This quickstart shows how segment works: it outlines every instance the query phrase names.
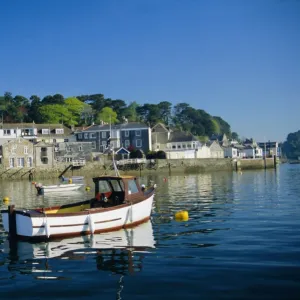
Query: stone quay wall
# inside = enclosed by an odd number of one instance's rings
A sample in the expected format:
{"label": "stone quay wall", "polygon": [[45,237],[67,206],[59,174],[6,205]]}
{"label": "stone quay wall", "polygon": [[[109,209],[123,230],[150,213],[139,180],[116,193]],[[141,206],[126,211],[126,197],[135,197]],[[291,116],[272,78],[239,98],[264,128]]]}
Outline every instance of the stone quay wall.
{"label": "stone quay wall", "polygon": [[[133,170],[129,169],[125,171],[120,169],[120,174],[144,175],[149,174],[159,174],[163,173],[170,174],[176,174],[185,173],[183,174],[218,171],[233,171],[257,169],[272,168],[276,168],[276,158],[258,159],[238,159],[222,158],[214,159],[212,158],[202,159],[166,159],[156,160],[154,165],[150,168],[144,167]],[[19,168],[5,169],[0,167],[0,180],[28,179],[31,169],[33,173],[33,180],[57,178],[71,165],[67,163],[59,163],[61,164],[56,164],[52,167],[24,168]],[[65,177],[80,175],[91,177],[104,175],[105,174],[113,174],[112,163],[110,160],[103,160],[101,161],[87,162],[85,166],[78,168],[74,168],[69,170],[64,173]]]}

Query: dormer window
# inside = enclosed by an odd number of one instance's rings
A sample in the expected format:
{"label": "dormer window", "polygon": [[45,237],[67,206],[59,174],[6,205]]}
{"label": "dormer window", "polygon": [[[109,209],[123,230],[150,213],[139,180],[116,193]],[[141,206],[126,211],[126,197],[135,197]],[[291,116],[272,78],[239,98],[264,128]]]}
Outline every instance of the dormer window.
{"label": "dormer window", "polygon": [[63,128],[59,128],[55,130],[56,134],[64,134],[64,129]]}
{"label": "dormer window", "polygon": [[48,129],[42,129],[42,134],[49,134],[50,132],[50,130]]}

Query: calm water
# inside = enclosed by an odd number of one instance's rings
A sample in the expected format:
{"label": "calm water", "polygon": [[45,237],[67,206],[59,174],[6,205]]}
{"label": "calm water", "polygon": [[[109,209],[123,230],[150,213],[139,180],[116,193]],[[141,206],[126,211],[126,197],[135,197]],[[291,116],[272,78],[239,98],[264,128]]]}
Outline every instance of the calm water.
{"label": "calm water", "polygon": [[[0,220],[0,299],[78,299],[260,299],[300,299],[300,165],[284,165],[280,166],[278,170],[246,171],[242,173],[219,172],[184,176],[162,176],[142,177],[141,182],[146,183],[152,180],[158,184],[151,222],[139,226],[132,230],[121,231],[114,233],[76,238],[41,244],[19,243],[17,251],[11,251],[8,246],[7,236],[3,231]],[[12,203],[23,207],[46,206],[91,197],[93,190],[89,192],[83,191],[63,197],[36,197],[33,185],[27,181],[0,182],[0,191],[1,199],[5,196],[9,196]],[[173,217],[175,212],[182,209],[188,210],[190,218],[188,222],[176,222]],[[88,180],[86,184],[92,186],[92,182]]]}

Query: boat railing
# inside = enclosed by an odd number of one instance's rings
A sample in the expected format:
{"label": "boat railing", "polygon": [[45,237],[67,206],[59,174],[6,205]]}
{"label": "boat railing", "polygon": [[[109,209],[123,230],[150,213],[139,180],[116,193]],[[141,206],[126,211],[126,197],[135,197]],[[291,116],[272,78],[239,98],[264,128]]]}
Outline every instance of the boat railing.
{"label": "boat railing", "polygon": [[116,165],[122,166],[120,165],[135,164],[144,164],[148,161],[144,158],[140,158],[135,159],[128,159],[120,160],[116,162],[118,164]]}

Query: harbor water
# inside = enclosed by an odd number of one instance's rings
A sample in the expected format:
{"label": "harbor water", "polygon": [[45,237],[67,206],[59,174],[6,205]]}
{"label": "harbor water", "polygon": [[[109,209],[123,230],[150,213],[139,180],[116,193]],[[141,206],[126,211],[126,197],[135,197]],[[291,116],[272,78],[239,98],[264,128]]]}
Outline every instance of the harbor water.
{"label": "harbor water", "polygon": [[[140,178],[141,183],[153,182],[157,184],[157,189],[150,221],[134,228],[110,233],[65,239],[43,243],[18,242],[15,248],[10,247],[0,219],[0,299],[126,299],[130,300],[143,299],[273,299],[300,299],[300,165],[281,164],[276,169],[236,172],[216,172],[186,175],[148,175]],[[92,179],[85,176],[85,185],[91,188],[65,194],[37,196],[34,186],[30,181],[0,181],[1,209],[5,208],[8,203],[1,200],[5,197],[9,197],[9,203],[22,208],[45,207],[68,203],[93,197],[93,186]],[[175,213],[182,210],[187,211],[190,219],[180,222],[174,218]],[[45,180],[42,184],[56,184],[55,180]]]}

